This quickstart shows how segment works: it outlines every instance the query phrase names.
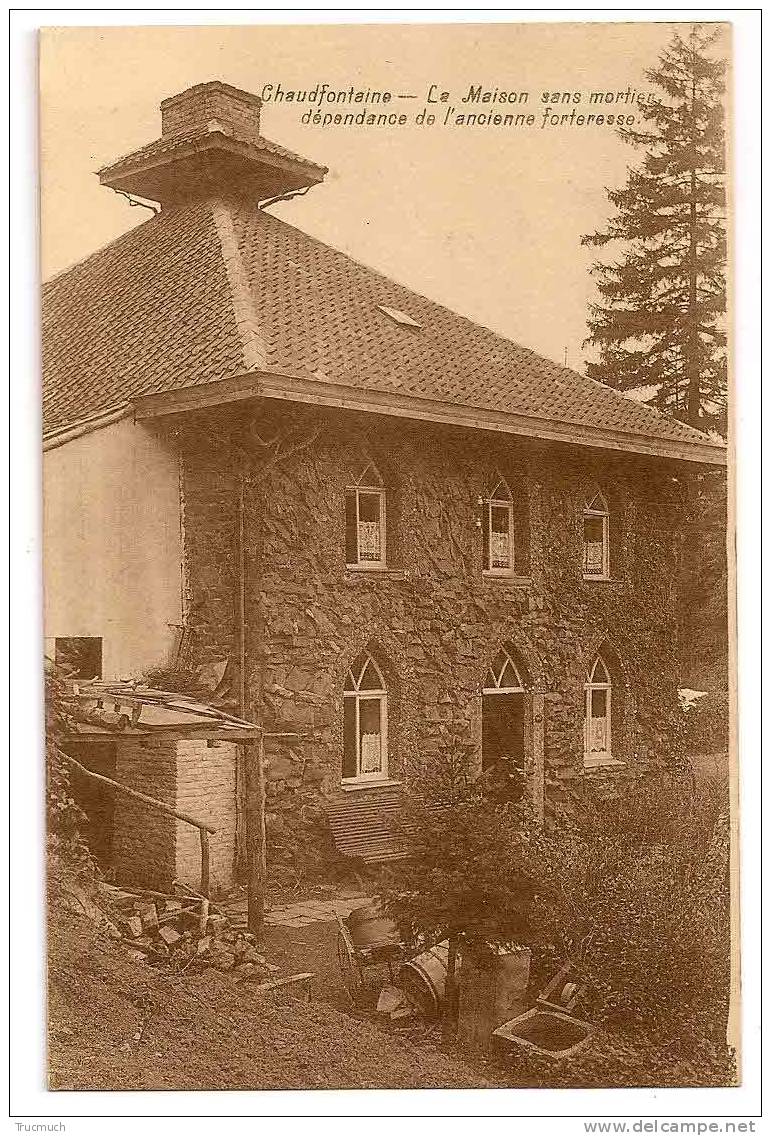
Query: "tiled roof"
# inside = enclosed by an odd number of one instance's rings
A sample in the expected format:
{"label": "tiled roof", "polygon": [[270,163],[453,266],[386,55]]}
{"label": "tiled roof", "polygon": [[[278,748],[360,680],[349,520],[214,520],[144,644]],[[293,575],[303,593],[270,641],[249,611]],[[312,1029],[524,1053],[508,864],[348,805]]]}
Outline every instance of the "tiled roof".
{"label": "tiled roof", "polygon": [[44,393],[43,397],[44,427],[46,431],[150,391],[168,390],[195,381],[203,382],[224,378],[243,370],[242,350],[217,230],[208,204],[195,204],[183,210],[162,212],[43,286],[42,332]]}
{"label": "tiled roof", "polygon": [[[505,338],[413,292],[265,212],[243,206],[229,206],[243,264],[235,272],[212,203],[197,203],[161,213],[52,281],[44,290],[44,421],[47,430],[140,395],[168,391],[244,374],[243,323],[244,287],[252,291],[246,306],[266,354],[267,367],[301,379],[414,396],[450,405],[521,414],[581,428],[607,430],[672,442],[709,442],[704,435]],[[395,321],[383,308],[398,309],[420,325],[420,330]]]}
{"label": "tiled roof", "polygon": [[253,140],[236,136],[233,132],[226,129],[211,130],[207,127],[198,127],[188,131],[167,137],[163,137],[125,155],[99,170],[99,174],[110,173],[117,174],[123,166],[129,167],[156,159],[164,158],[178,151],[187,149],[192,145],[214,137],[232,141],[249,152],[265,152],[303,164],[322,173],[327,173],[325,168],[262,136]]}
{"label": "tiled roof", "polygon": [[[300,376],[369,389],[394,391],[481,409],[517,412],[560,421],[677,440],[705,441],[704,435],[570,369],[561,366],[417,294],[264,212],[241,210],[236,218],[242,254],[255,298],[257,320],[267,346],[269,366]],[[404,327],[379,308],[397,308],[419,324],[422,330]]]}

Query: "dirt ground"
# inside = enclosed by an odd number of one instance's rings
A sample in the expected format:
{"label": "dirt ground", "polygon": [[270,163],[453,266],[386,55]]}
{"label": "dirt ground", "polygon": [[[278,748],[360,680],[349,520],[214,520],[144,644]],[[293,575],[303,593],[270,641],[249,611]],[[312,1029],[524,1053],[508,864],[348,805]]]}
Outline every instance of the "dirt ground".
{"label": "dirt ground", "polygon": [[97,932],[86,919],[55,906],[49,916],[49,1086],[56,1090],[235,1089],[493,1087],[482,1071],[438,1049],[432,1042],[417,1044],[343,1011],[346,1002],[337,971],[335,924],[316,924],[293,931],[272,928],[265,945],[270,954],[293,970],[314,970],[318,976],[318,999],[308,1002],[286,995],[259,995],[213,969],[193,977],[171,975],[131,961],[121,947]]}
{"label": "dirt ground", "polygon": [[[213,969],[197,975],[178,975],[133,962],[123,947],[106,937],[82,916],[55,905],[49,911],[49,1086],[56,1090],[391,1088],[615,1087],[723,1085],[736,1083],[733,1061],[725,1046],[686,1050],[610,1036],[598,1030],[589,1048],[570,1061],[553,1062],[519,1051],[487,1061],[443,1049],[432,1025],[412,1024],[402,1031],[352,1006],[342,982],[337,959],[337,925],[322,921],[298,928],[267,928],[262,950],[285,974],[311,970],[315,976],[309,1002],[288,993],[265,995]],[[388,976],[384,972],[372,984],[373,995]]]}
{"label": "dirt ground", "polygon": [[[263,942],[266,953],[271,960],[279,964],[284,973],[313,972],[316,976],[312,985],[314,999],[328,1003],[349,1014],[355,1011],[341,976],[337,952],[338,924],[331,922],[323,922],[300,928],[272,927],[266,930]],[[370,999],[376,1001],[377,992],[388,979],[387,967],[374,968],[367,976]]]}

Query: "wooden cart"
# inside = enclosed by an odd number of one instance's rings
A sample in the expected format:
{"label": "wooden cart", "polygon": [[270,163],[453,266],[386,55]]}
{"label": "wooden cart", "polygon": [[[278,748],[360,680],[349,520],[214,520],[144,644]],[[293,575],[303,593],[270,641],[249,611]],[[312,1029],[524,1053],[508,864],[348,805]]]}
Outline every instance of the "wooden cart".
{"label": "wooden cart", "polygon": [[399,938],[395,924],[382,914],[377,903],[369,907],[355,911],[346,919],[337,914],[338,931],[337,950],[342,980],[353,1005],[358,1006],[366,1002],[370,994],[379,991],[387,974],[389,983],[393,984],[399,967],[404,958],[404,948]]}

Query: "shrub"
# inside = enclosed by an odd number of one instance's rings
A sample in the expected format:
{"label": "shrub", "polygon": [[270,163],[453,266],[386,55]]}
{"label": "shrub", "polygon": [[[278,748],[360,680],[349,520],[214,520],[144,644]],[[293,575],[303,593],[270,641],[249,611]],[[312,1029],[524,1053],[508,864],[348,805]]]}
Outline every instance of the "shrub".
{"label": "shrub", "polygon": [[533,920],[541,927],[545,942],[573,961],[589,985],[594,1013],[613,1026],[635,1031],[641,1027],[668,1036],[723,1038],[728,1008],[730,943],[727,803],[719,786],[693,786],[692,782],[661,774],[636,781],[615,799],[587,804],[569,827],[558,827],[542,839],[543,872]]}
{"label": "shrub", "polygon": [[468,747],[450,745],[431,766],[422,770],[417,791],[412,793],[409,808],[410,856],[394,870],[393,883],[383,896],[387,910],[398,924],[403,940],[414,949],[445,940],[449,940],[446,1017],[453,1017],[454,971],[457,948],[472,951],[482,960],[491,947],[523,942],[527,938],[529,913],[533,890],[533,843],[520,813],[509,805],[490,802],[469,774]]}
{"label": "shrub", "polygon": [[683,742],[686,753],[692,755],[727,751],[729,736],[729,704],[727,691],[709,693],[700,698],[687,710],[683,712]]}

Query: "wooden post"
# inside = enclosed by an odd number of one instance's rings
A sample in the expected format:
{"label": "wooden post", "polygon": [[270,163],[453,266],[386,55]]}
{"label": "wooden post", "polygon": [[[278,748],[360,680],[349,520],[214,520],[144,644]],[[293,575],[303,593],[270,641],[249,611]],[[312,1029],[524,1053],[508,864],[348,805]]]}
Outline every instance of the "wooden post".
{"label": "wooden post", "polygon": [[259,808],[258,812],[259,826],[259,856],[263,882],[265,881],[267,866],[267,854],[266,849],[267,845],[266,826],[266,794],[264,748],[264,731],[260,728],[257,747],[257,775]]}
{"label": "wooden post", "polygon": [[444,1004],[442,1010],[442,1035],[444,1041],[449,1042],[453,1039],[456,1027],[457,1005],[457,989],[456,966],[458,950],[458,932],[451,932],[448,937],[448,950],[447,969],[445,981],[445,987]]}
{"label": "wooden post", "polygon": [[532,800],[536,823],[540,826],[544,826],[545,814],[545,784],[544,761],[545,733],[545,700],[543,690],[534,690],[532,696],[532,730],[531,741],[532,763]]}
{"label": "wooden post", "polygon": [[236,827],[234,857],[234,877],[240,881],[246,879],[247,873],[246,811],[246,747],[243,742],[239,742],[236,751]]}
{"label": "wooden post", "polygon": [[247,710],[246,691],[246,649],[245,556],[245,476],[243,468],[239,476],[239,484],[237,508],[238,522],[238,604],[239,670],[239,714],[242,719],[246,717]]}
{"label": "wooden post", "polygon": [[201,848],[201,866],[200,891],[202,896],[209,898],[210,878],[210,858],[209,835],[205,828],[199,826],[199,832]]}
{"label": "wooden post", "polygon": [[248,910],[247,921],[249,930],[256,936],[261,936],[263,928],[265,900],[266,855],[265,848],[265,791],[264,768],[264,740],[262,728],[258,728],[257,738],[244,743],[244,759],[246,778],[246,832],[247,892]]}
{"label": "wooden post", "polygon": [[199,916],[199,934],[203,937],[206,933],[210,906],[208,897],[201,900],[201,906]]}

